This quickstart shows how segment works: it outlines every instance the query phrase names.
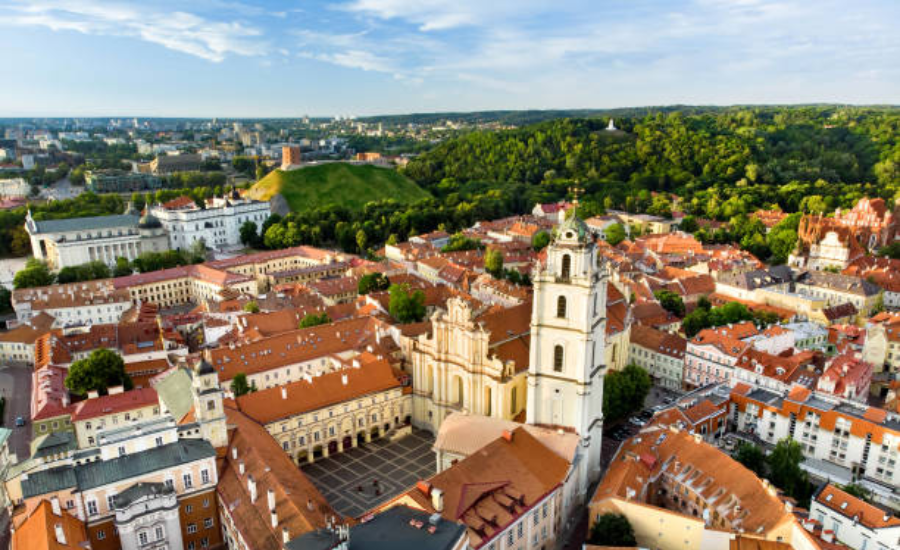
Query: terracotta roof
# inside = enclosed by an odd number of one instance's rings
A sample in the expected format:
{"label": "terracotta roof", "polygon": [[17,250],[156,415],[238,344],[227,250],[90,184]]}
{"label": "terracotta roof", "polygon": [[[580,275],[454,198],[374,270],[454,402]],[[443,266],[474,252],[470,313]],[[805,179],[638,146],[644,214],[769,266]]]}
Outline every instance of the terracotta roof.
{"label": "terracotta roof", "polygon": [[725,412],[725,409],[719,407],[714,404],[709,399],[705,399],[695,405],[683,411],[684,414],[693,425],[705,419]]}
{"label": "terracotta roof", "polygon": [[162,208],[173,210],[178,209],[191,208],[195,208],[195,204],[194,200],[187,196],[183,195],[181,196],[162,204]]}
{"label": "terracotta roof", "polygon": [[704,329],[693,338],[689,343],[693,345],[702,346],[710,345],[713,346],[723,353],[735,357],[739,356],[751,345],[727,334],[723,334],[716,329]]}
{"label": "terracotta roof", "polygon": [[501,436],[504,431],[511,431],[521,427],[562,458],[570,462],[574,461],[579,441],[578,435],[571,432],[561,432],[548,427],[525,424],[493,417],[454,412],[445,418],[441,425],[434,444],[434,449],[467,456],[478,451]]}
{"label": "terracotta roof", "polygon": [[[233,426],[227,451],[221,464],[217,492],[224,506],[222,512],[230,516],[243,539],[252,542],[255,550],[283,550],[283,529],[287,529],[290,540],[311,531],[325,527],[327,518],[340,518],[316,488],[264,428],[238,411],[226,407],[229,427]],[[268,499],[269,489],[275,492],[275,510],[278,521],[276,527],[272,527]],[[251,478],[255,482],[257,495],[255,502],[251,501],[249,486]],[[240,464],[244,464],[244,473],[240,474]]]}
{"label": "terracotta roof", "polygon": [[685,339],[677,335],[662,331],[643,325],[636,324],[631,327],[630,338],[631,344],[640,346],[655,352],[667,355],[677,359],[683,359],[687,343]]}
{"label": "terracotta roof", "polygon": [[107,395],[81,401],[73,406],[72,421],[80,421],[131,410],[152,406],[158,404],[158,398],[156,390],[148,387],[128,391],[116,394]]}
{"label": "terracotta roof", "polygon": [[[60,510],[60,515],[54,515],[50,501],[44,499],[14,532],[12,539],[12,548],[19,550],[81,550],[90,544],[84,523],[80,520],[64,510]],[[65,545],[59,542],[55,533],[58,525],[64,535]]]}
{"label": "terracotta roof", "polygon": [[11,330],[0,333],[0,342],[6,342],[30,344],[34,344],[39,337],[49,332],[55,319],[45,312],[41,312],[26,323],[24,323]]}
{"label": "terracotta roof", "polygon": [[130,302],[130,294],[114,285],[116,279],[104,279],[100,280],[13,290],[12,301],[14,307],[29,302],[32,311],[108,304]]}
{"label": "terracotta roof", "polygon": [[[737,523],[747,533],[765,534],[794,519],[775,492],[771,491],[754,473],[718,449],[706,443],[699,437],[681,430],[659,426],[650,426],[622,444],[590,502],[598,503],[612,496],[641,501],[649,484],[663,476],[676,479],[688,486],[733,525]],[[653,457],[652,463],[647,461],[645,456]],[[638,496],[631,496],[629,489]]]}
{"label": "terracotta roof", "polygon": [[[427,487],[430,491],[436,488],[443,490],[443,517],[450,521],[460,521],[466,525],[472,548],[480,548],[525,515],[542,499],[561,486],[570,469],[570,463],[542,443],[525,429],[520,427],[495,440],[476,452],[409,491],[406,495],[428,513],[435,513],[430,496],[423,493],[422,488]],[[492,525],[483,518],[496,518]]]}
{"label": "terracotta roof", "polygon": [[827,484],[815,497],[815,501],[825,507],[854,520],[871,529],[900,527],[900,519],[863,500],[853,496],[832,484]]}
{"label": "terracotta roof", "polygon": [[209,351],[207,357],[209,361],[217,370],[221,381],[231,380],[237,373],[251,374],[302,362],[348,350],[357,350],[375,340],[375,330],[381,323],[372,317],[352,318],[310,328],[296,330],[248,343],[220,347]]}
{"label": "terracotta roof", "polygon": [[360,358],[360,368],[347,368],[281,386],[249,393],[236,399],[238,408],[252,419],[262,424],[266,424],[341,403],[364,396],[401,387],[400,381],[395,377],[390,365],[386,360],[377,359],[369,354],[362,354]]}

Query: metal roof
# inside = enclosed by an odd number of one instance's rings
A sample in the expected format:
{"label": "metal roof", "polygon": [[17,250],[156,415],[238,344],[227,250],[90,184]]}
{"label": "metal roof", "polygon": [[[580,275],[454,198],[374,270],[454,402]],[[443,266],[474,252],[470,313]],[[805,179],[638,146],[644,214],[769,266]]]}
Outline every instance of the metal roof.
{"label": "metal roof", "polygon": [[44,233],[54,233],[84,230],[107,229],[123,227],[136,227],[139,221],[139,217],[134,215],[124,215],[117,215],[75,218],[39,221],[33,220],[33,233],[37,234]]}

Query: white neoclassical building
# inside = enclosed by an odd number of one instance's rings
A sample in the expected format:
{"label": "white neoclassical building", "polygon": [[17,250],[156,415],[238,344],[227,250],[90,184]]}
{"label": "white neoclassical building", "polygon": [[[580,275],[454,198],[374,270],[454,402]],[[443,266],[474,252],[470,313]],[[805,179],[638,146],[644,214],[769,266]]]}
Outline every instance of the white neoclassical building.
{"label": "white neoclassical building", "polygon": [[534,274],[534,296],[531,329],[530,361],[528,374],[527,423],[572,428],[579,434],[581,451],[586,461],[586,479],[595,480],[599,474],[603,416],[602,412],[606,321],[606,294],[608,274],[587,227],[576,215],[562,223],[547,250],[546,266],[538,266]]}
{"label": "white neoclassical building", "polygon": [[162,252],[168,248],[168,241],[164,230],[157,219],[150,215],[141,216],[130,204],[125,214],[119,215],[40,221],[33,219],[30,210],[26,217],[25,228],[30,237],[33,256],[46,262],[50,268],[55,270],[99,260],[110,266],[114,266],[117,258],[123,257],[131,261],[144,252]]}
{"label": "white neoclassical building", "polygon": [[169,244],[172,249],[188,249],[194,242],[202,240],[209,248],[221,248],[240,244],[240,227],[246,222],[250,221],[256,224],[258,231],[270,214],[270,203],[240,198],[236,191],[229,198],[217,197],[210,199],[201,207],[188,197],[181,197],[169,202],[153,206],[150,210],[151,214],[159,220],[168,234]]}

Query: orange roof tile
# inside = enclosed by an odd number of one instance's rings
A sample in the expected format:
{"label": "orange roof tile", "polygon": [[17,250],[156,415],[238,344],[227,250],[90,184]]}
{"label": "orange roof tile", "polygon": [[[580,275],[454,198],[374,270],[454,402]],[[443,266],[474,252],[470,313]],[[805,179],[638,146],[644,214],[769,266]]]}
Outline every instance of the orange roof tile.
{"label": "orange roof tile", "polygon": [[[17,550],[80,550],[89,544],[87,533],[84,523],[74,516],[61,509],[59,515],[54,514],[50,501],[44,499],[14,532],[11,546]],[[64,537],[65,545],[59,542],[56,535],[56,526],[59,526]]]}

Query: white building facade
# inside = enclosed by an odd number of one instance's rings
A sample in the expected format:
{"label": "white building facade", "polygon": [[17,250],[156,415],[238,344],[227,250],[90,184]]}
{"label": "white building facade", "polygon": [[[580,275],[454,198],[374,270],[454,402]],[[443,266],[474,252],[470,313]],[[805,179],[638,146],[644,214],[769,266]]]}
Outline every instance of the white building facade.
{"label": "white building facade", "polygon": [[585,223],[574,216],[562,223],[555,238],[548,248],[546,266],[536,268],[534,275],[534,297],[531,331],[527,418],[529,424],[571,427],[580,435],[588,480],[593,481],[599,475],[603,419],[602,410],[604,377],[606,368],[604,364],[606,293],[608,275]]}
{"label": "white building facade", "polygon": [[173,249],[188,249],[194,242],[202,240],[208,248],[216,249],[240,244],[240,227],[247,221],[255,223],[258,231],[270,214],[270,206],[265,202],[238,198],[214,198],[208,201],[204,208],[199,207],[191,201],[185,201],[180,205],[177,201],[152,207],[151,212],[161,223],[168,234],[169,246]]}

